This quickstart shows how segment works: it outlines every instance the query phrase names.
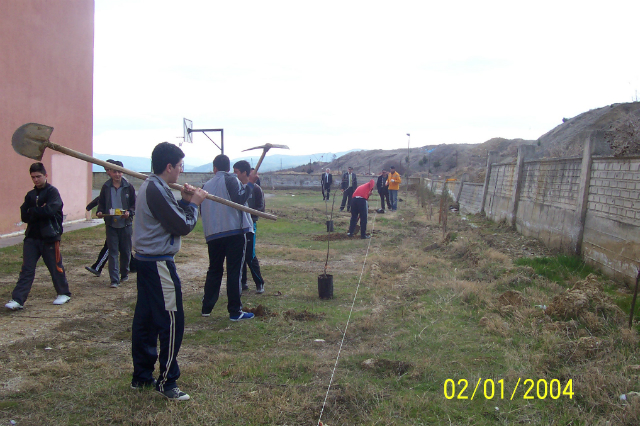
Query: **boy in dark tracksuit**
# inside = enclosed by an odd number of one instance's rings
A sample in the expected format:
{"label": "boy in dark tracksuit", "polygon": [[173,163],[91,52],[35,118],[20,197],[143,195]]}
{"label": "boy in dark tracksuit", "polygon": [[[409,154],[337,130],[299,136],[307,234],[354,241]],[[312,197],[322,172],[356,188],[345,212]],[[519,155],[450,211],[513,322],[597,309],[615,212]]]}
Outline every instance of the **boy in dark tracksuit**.
{"label": "boy in dark tracksuit", "polygon": [[[135,388],[155,387],[158,392],[169,399],[183,401],[190,399],[189,395],[179,390],[176,382],[180,375],[177,359],[184,331],[184,315],[182,303],[181,283],[176,271],[174,256],[181,247],[181,236],[186,235],[196,226],[198,207],[206,196],[206,191],[186,184],[182,191],[182,199],[177,203],[167,183],[176,183],[183,166],[184,154],[180,148],[167,142],[156,145],[152,154],[153,173],[147,178],[140,188],[136,206],[135,224],[133,235],[133,245],[137,261],[137,300],[132,327],[132,355],[134,368],[131,386]],[[160,366],[160,374],[157,382],[153,377],[154,365],[158,359]],[[160,339],[160,352],[158,357],[157,340]]]}
{"label": "boy in dark tracksuit", "polygon": [[18,281],[12,293],[12,300],[4,306],[8,309],[15,310],[22,309],[27,299],[35,277],[35,271],[38,260],[41,256],[51,275],[54,287],[58,296],[52,304],[61,305],[69,301],[71,295],[65,273],[60,252],[60,244],[62,232],[63,204],[58,190],[47,182],[47,173],[43,164],[39,162],[31,165],[29,171],[35,188],[26,194],[24,202],[20,208],[22,221],[27,224],[23,246],[23,262]]}
{"label": "boy in dark tracksuit", "polygon": [[[131,250],[132,223],[135,212],[135,189],[122,175],[121,171],[105,168],[110,178],[103,186],[100,193],[96,215],[101,219],[104,215],[107,245],[108,249],[109,271],[111,287],[117,288],[121,281],[128,281],[129,265]],[[109,159],[107,162],[123,167],[122,162]],[[121,216],[110,214],[110,210],[119,210],[123,212]]]}
{"label": "boy in dark tracksuit", "polygon": [[[246,239],[245,250],[245,261],[242,267],[242,277],[241,275],[242,290],[248,290],[247,279],[247,265],[248,265],[254,282],[256,285],[256,293],[260,294],[264,293],[264,280],[261,274],[259,262],[255,252],[258,216],[251,214],[251,218],[253,223],[253,232],[249,232],[245,234]],[[253,188],[252,194],[247,201],[247,206],[255,210],[265,212],[264,194],[260,186],[256,183]],[[249,164],[245,161],[240,161],[233,165],[234,173],[244,180],[245,176],[248,180],[249,173],[255,169],[249,169]]]}

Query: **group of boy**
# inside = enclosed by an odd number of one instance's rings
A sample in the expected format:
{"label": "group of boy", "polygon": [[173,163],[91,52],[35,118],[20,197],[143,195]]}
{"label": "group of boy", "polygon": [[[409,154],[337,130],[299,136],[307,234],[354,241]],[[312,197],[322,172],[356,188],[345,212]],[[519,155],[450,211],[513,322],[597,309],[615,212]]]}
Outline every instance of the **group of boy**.
{"label": "group of boy", "polygon": [[[204,317],[209,316],[218,299],[226,259],[227,265],[227,308],[230,320],[237,321],[254,318],[254,314],[242,311],[241,294],[246,284],[246,274],[241,271],[248,265],[259,293],[264,293],[264,285],[255,251],[255,235],[258,217],[205,198],[209,193],[233,202],[264,211],[264,196],[257,182],[259,177],[246,161],[236,162],[231,173],[229,158],[221,154],[214,159],[214,177],[200,189],[186,183],[182,188],[180,201],[176,200],[169,185],[176,183],[184,167],[184,153],[180,148],[167,142],[157,144],[152,153],[152,172],[140,187],[137,198],[132,186],[115,167],[106,169],[110,178],[103,186],[97,201],[97,216],[105,219],[111,287],[117,287],[128,278],[130,255],[133,248],[137,271],[137,299],[132,328],[132,356],[134,369],[131,388],[153,388],[167,398],[180,401],[189,400],[190,396],[179,389],[176,382],[181,374],[176,358],[180,348],[184,331],[184,316],[180,278],[177,273],[174,258],[181,246],[181,237],[190,233],[196,225],[199,207],[203,216],[203,225],[209,253],[209,263],[201,312]],[[23,249],[23,264],[11,301],[4,306],[13,310],[22,309],[32,286],[37,261],[42,257],[50,273],[58,296],[53,303],[59,305],[69,302],[71,296],[60,253],[63,203],[57,189],[47,182],[47,173],[42,163],[33,163],[29,170],[35,188],[28,192],[21,208],[22,221],[27,224]],[[154,365],[159,360],[160,367],[158,380],[153,377]],[[110,159],[111,164],[122,167],[122,163]]]}

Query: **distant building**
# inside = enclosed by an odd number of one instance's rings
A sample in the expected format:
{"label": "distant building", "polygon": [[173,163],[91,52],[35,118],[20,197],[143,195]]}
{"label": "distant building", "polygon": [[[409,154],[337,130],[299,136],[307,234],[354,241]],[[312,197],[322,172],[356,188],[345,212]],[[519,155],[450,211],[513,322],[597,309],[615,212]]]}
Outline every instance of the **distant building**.
{"label": "distant building", "polygon": [[[33,160],[20,156],[10,146],[13,132],[24,123],[34,122],[54,127],[51,141],[90,155],[92,154],[93,120],[94,0],[0,0],[0,91],[2,95],[0,106],[0,138],[3,168],[0,183],[0,235],[26,229],[21,223],[19,209],[25,195],[33,186],[29,178],[28,169]],[[91,194],[91,164],[47,149],[42,160],[48,172],[49,182],[58,188],[63,198],[66,221],[84,218],[86,205]]]}

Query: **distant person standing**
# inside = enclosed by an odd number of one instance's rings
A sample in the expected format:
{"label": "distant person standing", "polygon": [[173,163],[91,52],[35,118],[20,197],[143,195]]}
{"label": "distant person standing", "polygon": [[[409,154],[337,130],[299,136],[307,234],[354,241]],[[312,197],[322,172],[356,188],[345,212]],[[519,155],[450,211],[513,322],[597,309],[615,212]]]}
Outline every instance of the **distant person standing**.
{"label": "distant person standing", "polygon": [[27,224],[23,246],[23,261],[17,284],[12,293],[12,300],[5,305],[6,309],[17,310],[23,308],[31,289],[35,276],[37,262],[42,257],[50,273],[57,296],[53,303],[55,305],[61,305],[69,301],[71,295],[62,262],[60,247],[61,236],[63,232],[63,203],[58,190],[47,182],[47,173],[43,163],[37,162],[30,165],[29,172],[35,188],[26,194],[24,202],[20,208],[22,222]]}
{"label": "distant person standing", "polygon": [[370,181],[358,187],[354,192],[352,201],[351,218],[348,233],[349,238],[353,235],[359,216],[360,220],[360,225],[361,239],[367,239],[371,236],[366,234],[367,221],[368,215],[368,199],[372,192],[375,186],[375,182],[372,178]]}
{"label": "distant person standing", "polygon": [[340,208],[340,212],[344,210],[346,204],[347,211],[350,211],[351,205],[351,199],[353,193],[357,187],[357,178],[355,174],[352,167],[348,167],[348,171],[342,175],[341,189],[343,193],[343,196]]}
{"label": "distant person standing", "polygon": [[[99,198],[96,214],[97,218],[104,218],[108,251],[108,263],[110,279],[112,288],[117,288],[121,282],[128,281],[129,267],[132,245],[132,225],[135,212],[135,203],[136,197],[134,187],[123,176],[121,171],[104,167],[110,178],[102,187]],[[122,167],[124,163],[110,159],[106,162]],[[122,213],[114,215],[113,211]]]}
{"label": "distant person standing", "polygon": [[385,209],[385,199],[386,201],[386,205],[388,209],[391,209],[391,205],[389,197],[389,191],[386,185],[388,175],[388,171],[382,170],[381,174],[377,179],[376,186],[378,194],[379,193],[381,201],[381,210],[384,211]]}
{"label": "distant person standing", "polygon": [[398,192],[401,181],[401,177],[396,171],[395,167],[391,165],[389,174],[386,182],[386,186],[388,187],[391,206],[391,211],[397,211],[398,196]]}
{"label": "distant person standing", "polygon": [[325,172],[325,173],[322,174],[321,179],[321,183],[323,198],[323,200],[329,200],[330,198],[330,193],[332,182],[332,175],[330,172],[330,168],[327,168]]}

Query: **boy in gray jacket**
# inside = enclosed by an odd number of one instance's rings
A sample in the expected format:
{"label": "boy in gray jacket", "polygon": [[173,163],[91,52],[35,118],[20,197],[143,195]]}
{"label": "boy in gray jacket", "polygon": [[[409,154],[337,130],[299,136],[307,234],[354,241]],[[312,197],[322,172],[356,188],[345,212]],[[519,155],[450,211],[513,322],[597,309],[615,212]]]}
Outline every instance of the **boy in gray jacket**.
{"label": "boy in gray jacket", "polygon": [[[185,184],[181,194],[183,199],[176,201],[168,184],[176,182],[184,166],[184,154],[180,148],[165,141],[155,147],[152,154],[153,173],[147,178],[139,190],[134,221],[133,246],[137,263],[137,287],[138,293],[132,328],[132,355],[134,368],[131,388],[153,387],[164,396],[173,400],[184,401],[191,398],[179,389],[176,382],[180,375],[177,359],[184,331],[184,315],[182,302],[181,283],[175,267],[174,256],[181,247],[181,236],[186,235],[196,226],[198,207],[206,196],[206,192],[202,189]],[[153,377],[154,365],[158,360],[160,373],[157,382]],[[160,339],[160,352],[158,357],[157,346]]]}
{"label": "boy in gray jacket", "polygon": [[[106,241],[108,248],[108,265],[111,284],[111,288],[117,288],[120,283],[128,280],[129,268],[132,245],[131,238],[133,217],[135,213],[135,203],[136,197],[134,187],[122,176],[123,172],[104,167],[110,179],[106,181],[101,190],[98,201],[96,216],[100,218],[104,217],[106,234]],[[123,162],[110,159],[106,162],[123,167]],[[112,215],[111,210],[121,211],[123,215]]]}
{"label": "boy in gray jacket", "polygon": [[[228,312],[231,320],[236,321],[254,318],[254,314],[242,312],[241,293],[241,272],[242,266],[245,261],[245,234],[253,231],[253,223],[249,214],[210,200],[205,200],[201,207],[202,221],[207,244],[210,264],[207,273],[201,314],[208,318],[218,299],[224,270],[224,263],[226,258],[227,274],[227,282]],[[229,173],[230,167],[230,159],[224,155],[218,155],[213,162],[215,176],[204,184],[203,189],[213,195],[244,205],[250,196],[258,176],[254,170],[242,183],[234,173]]]}

